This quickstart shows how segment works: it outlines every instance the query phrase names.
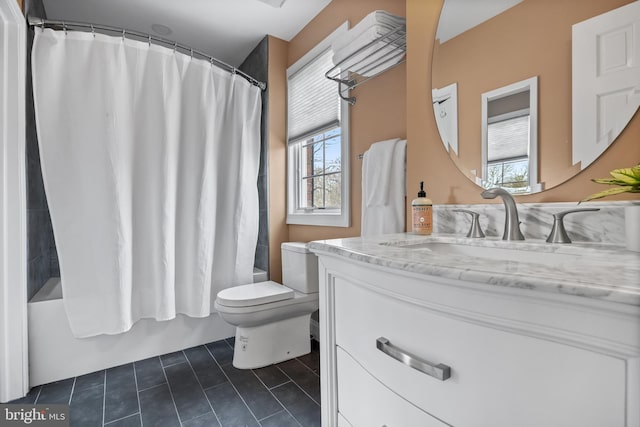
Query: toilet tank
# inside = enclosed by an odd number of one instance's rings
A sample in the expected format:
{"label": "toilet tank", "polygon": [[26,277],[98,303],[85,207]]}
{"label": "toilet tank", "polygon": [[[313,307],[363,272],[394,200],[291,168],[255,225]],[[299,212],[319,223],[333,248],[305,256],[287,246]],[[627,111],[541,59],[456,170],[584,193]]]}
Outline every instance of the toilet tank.
{"label": "toilet tank", "polygon": [[318,283],[318,267],[317,256],[309,251],[305,243],[295,242],[286,242],[281,244],[282,264],[282,273],[283,285],[302,293],[315,293],[319,292]]}

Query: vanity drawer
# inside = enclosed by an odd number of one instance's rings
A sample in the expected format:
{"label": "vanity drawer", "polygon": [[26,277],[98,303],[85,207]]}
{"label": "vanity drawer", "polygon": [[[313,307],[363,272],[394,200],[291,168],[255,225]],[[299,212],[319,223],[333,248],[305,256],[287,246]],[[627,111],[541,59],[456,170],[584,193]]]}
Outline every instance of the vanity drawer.
{"label": "vanity drawer", "polygon": [[[400,299],[380,293],[375,288],[356,284],[336,276],[335,281],[335,324],[337,345],[345,349],[366,371],[391,390],[435,417],[458,427],[473,426],[510,427],[625,426],[625,361],[558,343],[500,330],[427,309],[407,298]],[[378,350],[377,340],[383,337],[400,350],[432,363],[448,365],[451,369],[450,378],[442,381],[419,371]],[[345,372],[339,369],[338,381],[341,388]]]}
{"label": "vanity drawer", "polygon": [[374,427],[378,426],[397,427],[419,426],[424,427],[441,427],[445,425],[397,395],[370,375],[351,357],[341,348],[337,346],[337,371],[340,378],[338,385],[338,411],[352,427]]}

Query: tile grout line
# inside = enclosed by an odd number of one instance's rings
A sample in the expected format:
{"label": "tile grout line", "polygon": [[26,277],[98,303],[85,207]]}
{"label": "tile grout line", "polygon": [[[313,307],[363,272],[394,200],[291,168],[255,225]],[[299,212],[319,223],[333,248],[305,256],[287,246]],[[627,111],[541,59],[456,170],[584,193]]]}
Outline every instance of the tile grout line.
{"label": "tile grout line", "polygon": [[292,378],[283,371],[280,367],[276,366],[287,378],[290,378],[291,382],[297,386],[301,391],[315,403],[319,406],[321,406],[319,402],[315,402],[317,401],[308,393]]}
{"label": "tile grout line", "polygon": [[[271,390],[279,387],[291,382],[295,384],[295,382],[290,379],[287,375],[283,373],[287,379],[288,378],[290,380],[271,388],[267,387],[265,383],[261,379],[258,375],[254,373],[259,381],[264,385],[267,390],[273,397],[277,401],[279,402],[284,409],[283,410],[288,413],[297,424],[301,427],[303,427],[297,419],[279,399],[275,395]],[[266,419],[276,414],[271,414],[270,416],[262,418],[263,419],[258,421],[261,425],[261,421]],[[280,369],[277,366],[273,365],[276,369]]]}
{"label": "tile grout line", "polygon": [[70,407],[71,403],[71,402],[75,388],[77,377],[74,377],[70,395],[68,400],[68,404]]}
{"label": "tile grout line", "polygon": [[320,375],[313,370],[313,369],[302,361],[297,358],[294,359],[296,360],[300,363],[306,368],[310,371],[316,376],[320,377]]}
{"label": "tile grout line", "polygon": [[34,405],[38,403],[37,402],[40,396],[42,389],[42,385],[40,386],[35,399],[34,401]]}
{"label": "tile grout line", "polygon": [[[268,389],[269,391],[276,400],[282,405],[284,409],[300,427],[304,427],[298,419],[290,412],[285,404],[281,401],[277,397],[272,391],[272,389]],[[273,389],[277,388],[289,383],[292,383],[298,385],[293,381],[291,380],[287,382],[275,387],[273,387]]]}
{"label": "tile grout line", "polygon": [[[165,365],[162,359],[162,356],[166,356],[168,354],[157,356],[160,360],[161,367],[164,368],[170,367],[181,363],[185,363],[182,361],[172,362]],[[184,358],[186,359],[186,354],[184,354],[184,350],[179,350],[179,352],[182,352]],[[176,352],[168,353],[169,354],[173,354],[178,352],[177,350]]]}
{"label": "tile grout line", "polygon": [[167,384],[165,383],[161,383],[142,389],[138,390],[138,392],[142,392],[147,391],[160,386],[165,385]]}
{"label": "tile grout line", "polygon": [[281,413],[285,413],[285,412],[290,415],[293,420],[299,425],[297,426],[304,427],[286,408],[281,411],[275,413],[263,418],[260,420],[259,421],[260,426],[262,426],[262,421],[268,420],[270,418],[276,416],[276,415]]}
{"label": "tile grout line", "polygon": [[[163,375],[164,375],[168,390],[169,390],[173,405],[176,412],[176,415],[180,426],[182,426],[182,422],[180,418],[180,415],[177,408],[172,390],[166,374],[165,368],[162,364],[162,359],[160,359]],[[186,355],[183,354],[186,359]]]}
{"label": "tile grout line", "polygon": [[106,398],[107,378],[107,368],[102,371],[104,372],[103,387],[103,395],[102,416],[102,426],[104,427],[105,423],[106,402]]}
{"label": "tile grout line", "polygon": [[[260,425],[259,421],[253,412],[235,386],[226,373],[222,368],[220,364],[208,347],[204,346],[210,354],[214,361],[218,366],[227,380],[234,390],[252,416],[256,421]],[[225,339],[221,341],[224,341],[226,345],[233,349],[230,345]]]}
{"label": "tile grout line", "polygon": [[[185,357],[200,387],[204,394],[204,396],[219,425],[222,427],[222,424],[216,412],[212,406],[210,401],[206,394],[206,392],[200,381],[200,380],[193,367],[188,357],[185,352]],[[214,359],[214,364],[215,362],[215,358],[211,355],[206,347],[206,345],[202,345],[202,346],[209,355]],[[206,415],[207,414],[203,414],[202,416]],[[198,418],[197,416],[196,418],[192,418],[194,419]]]}
{"label": "tile grout line", "polygon": [[144,426],[142,418],[142,414],[138,386],[137,376],[137,372],[135,364],[135,360],[132,364],[134,376],[135,385],[136,389],[136,394],[138,405],[139,412],[138,410],[141,426],[141,427],[145,427]]}
{"label": "tile grout line", "polygon": [[136,415],[140,415],[140,411],[134,413],[111,421],[103,425],[107,427],[119,421],[136,416]]}

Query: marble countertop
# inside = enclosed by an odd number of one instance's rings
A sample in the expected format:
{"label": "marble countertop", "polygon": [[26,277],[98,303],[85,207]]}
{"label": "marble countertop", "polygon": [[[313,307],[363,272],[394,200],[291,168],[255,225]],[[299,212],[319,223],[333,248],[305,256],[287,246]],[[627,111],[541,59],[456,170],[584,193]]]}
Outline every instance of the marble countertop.
{"label": "marble countertop", "polygon": [[[529,289],[544,292],[565,294],[603,300],[640,307],[640,253],[625,250],[619,246],[600,244],[574,243],[569,245],[547,243],[543,240],[505,241],[496,238],[474,239],[445,234],[423,236],[405,233],[371,237],[361,237],[316,241],[309,244],[309,248],[316,253],[332,254],[373,265],[414,273],[506,287]],[[476,247],[471,249],[490,254],[495,248],[511,250],[507,257],[487,256],[480,257],[458,254],[442,253],[436,245],[431,248],[424,247],[434,243],[455,244]]]}

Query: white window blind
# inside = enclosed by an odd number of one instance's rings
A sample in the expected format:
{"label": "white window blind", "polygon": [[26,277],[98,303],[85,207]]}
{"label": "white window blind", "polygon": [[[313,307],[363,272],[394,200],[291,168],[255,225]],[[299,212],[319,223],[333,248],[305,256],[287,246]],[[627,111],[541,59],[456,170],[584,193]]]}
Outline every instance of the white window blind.
{"label": "white window blind", "polygon": [[331,127],[338,125],[340,121],[340,102],[336,82],[325,78],[325,72],[333,67],[332,53],[330,49],[323,52],[297,72],[289,76],[288,87],[288,143],[297,142]]}
{"label": "white window blind", "polygon": [[507,159],[525,157],[528,155],[529,147],[529,115],[527,115],[488,124],[488,160],[489,162]]}

